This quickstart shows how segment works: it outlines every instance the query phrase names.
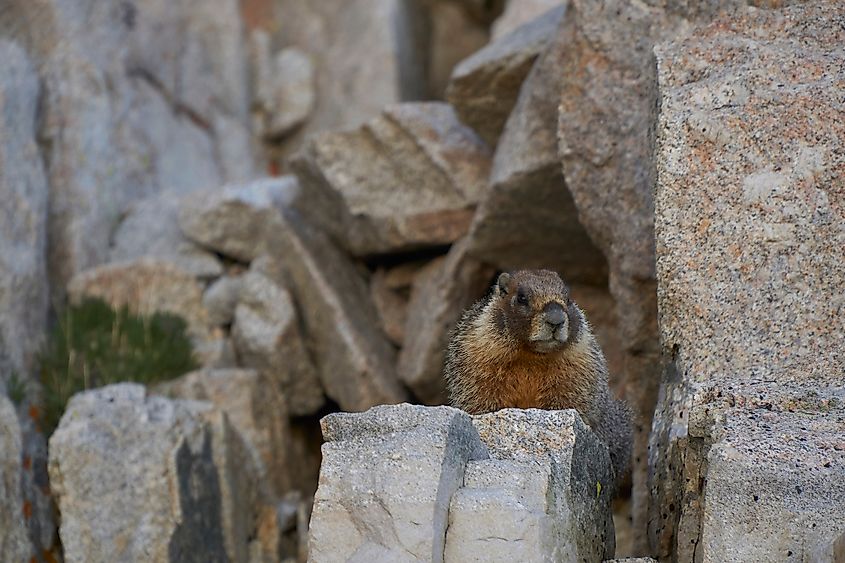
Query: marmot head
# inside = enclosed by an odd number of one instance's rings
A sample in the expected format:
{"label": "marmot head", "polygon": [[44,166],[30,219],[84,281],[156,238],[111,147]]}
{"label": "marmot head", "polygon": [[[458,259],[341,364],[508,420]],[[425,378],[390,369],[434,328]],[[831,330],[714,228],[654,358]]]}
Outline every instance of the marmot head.
{"label": "marmot head", "polygon": [[491,299],[494,306],[494,319],[498,329],[518,341],[534,353],[545,354],[563,350],[577,339],[583,323],[582,313],[575,303],[571,302],[569,289],[556,272],[545,270],[522,270],[509,273],[502,273],[498,278]]}

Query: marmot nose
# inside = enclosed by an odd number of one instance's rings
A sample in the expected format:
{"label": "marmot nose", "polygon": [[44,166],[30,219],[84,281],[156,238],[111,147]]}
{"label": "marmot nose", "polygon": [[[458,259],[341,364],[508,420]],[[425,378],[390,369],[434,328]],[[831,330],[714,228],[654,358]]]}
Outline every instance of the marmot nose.
{"label": "marmot nose", "polygon": [[543,311],[545,320],[550,324],[556,326],[563,324],[566,318],[566,313],[562,306],[554,301],[545,305]]}

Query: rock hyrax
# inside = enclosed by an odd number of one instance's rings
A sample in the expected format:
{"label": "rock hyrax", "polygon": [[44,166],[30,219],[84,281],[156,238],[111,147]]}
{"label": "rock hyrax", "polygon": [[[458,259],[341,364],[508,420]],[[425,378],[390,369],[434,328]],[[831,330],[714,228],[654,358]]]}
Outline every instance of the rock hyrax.
{"label": "rock hyrax", "polygon": [[447,354],[445,376],[452,404],[471,414],[485,413],[505,408],[576,409],[584,420],[608,446],[617,483],[626,471],[630,460],[632,434],[630,410],[624,403],[612,397],[608,385],[608,372],[605,358],[582,311],[570,298],[569,289],[556,273],[548,270],[524,270],[500,275],[490,294],[470,307],[463,315],[452,334]]}

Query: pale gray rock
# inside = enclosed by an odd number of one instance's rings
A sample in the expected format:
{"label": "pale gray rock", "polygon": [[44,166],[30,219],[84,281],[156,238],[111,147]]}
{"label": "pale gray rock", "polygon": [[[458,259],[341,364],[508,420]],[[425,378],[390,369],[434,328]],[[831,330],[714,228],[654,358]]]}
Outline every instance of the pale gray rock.
{"label": "pale gray rock", "polygon": [[496,19],[491,28],[492,37],[493,41],[497,41],[517,29],[521,26],[537,18],[544,14],[548,14],[550,10],[565,4],[563,0],[507,0],[503,13]]}
{"label": "pale gray rock", "polygon": [[466,465],[469,460],[486,457],[486,453],[467,413],[448,407],[428,408],[404,404],[376,407],[364,413],[330,415],[322,420],[324,438],[322,467],[312,515],[309,542],[309,560],[316,562],[357,560],[400,561],[444,561],[444,543],[449,514],[449,500],[462,484]]}
{"label": "pale gray rock", "polygon": [[313,224],[325,230],[355,256],[389,253],[450,244],[467,232],[475,206],[484,195],[489,169],[489,149],[471,130],[459,123],[452,108],[442,102],[400,104],[389,107],[378,117],[355,130],[322,134],[314,138],[294,160],[293,166],[302,184],[301,196],[295,203],[296,209]]}
{"label": "pale gray rock", "polygon": [[15,372],[21,380],[28,380],[46,329],[49,291],[46,272],[48,187],[36,138],[36,113],[40,90],[38,76],[25,52],[16,44],[0,39],[0,58],[3,62],[0,74],[0,207],[0,331],[0,385],[5,382],[9,373]]}
{"label": "pale gray rock", "polygon": [[557,411],[507,409],[471,418],[492,459],[469,462],[463,486],[452,498],[446,546],[446,561],[474,561],[600,561],[614,554],[615,538],[610,506],[613,479],[607,447],[589,430],[575,410]]}
{"label": "pale gray rock", "polygon": [[228,185],[218,190],[199,192],[187,198],[183,203],[179,217],[179,223],[183,232],[188,238],[205,247],[244,262],[250,262],[270,249],[274,234],[283,227],[280,212],[283,206],[295,198],[299,190],[296,178],[289,176],[259,180],[246,184]]}
{"label": "pale gray rock", "polygon": [[185,237],[179,227],[178,217],[182,198],[167,193],[131,204],[125,217],[117,228],[109,254],[109,262],[123,262],[145,257],[160,259],[174,263],[184,270],[201,279],[208,279],[220,276],[223,272],[223,267],[219,259],[212,253],[200,247]]}
{"label": "pale gray rock", "polygon": [[257,497],[256,481],[244,445],[223,414],[204,402],[176,401],[147,395],[142,385],[120,384],[74,395],[50,443],[50,481],[62,518],[60,532],[66,561],[152,560],[177,562],[196,558],[206,561],[246,561],[255,524],[252,508]]}
{"label": "pale gray rock", "polygon": [[468,256],[466,252],[466,240],[454,244],[447,256],[435,260],[416,277],[412,289],[405,330],[408,337],[400,352],[397,367],[400,378],[414,393],[417,398],[428,404],[443,404],[447,400],[443,369],[445,354],[451,331],[466,308],[483,296],[494,273],[492,268]]}
{"label": "pale gray rock", "polygon": [[[578,213],[560,168],[556,137],[557,106],[562,82],[561,61],[570,47],[567,40],[558,32],[535,64],[525,81],[496,148],[490,178],[490,187],[475,217],[470,234],[470,254],[503,270],[523,268],[546,268],[558,271],[567,282],[605,283],[607,266],[603,255],[593,244],[579,221]],[[563,14],[561,26],[568,20],[569,14]]]}
{"label": "pale gray rock", "polygon": [[254,369],[208,369],[192,372],[172,381],[155,386],[154,392],[172,398],[207,401],[226,414],[233,427],[241,434],[248,449],[250,457],[258,471],[259,480],[269,484],[271,497],[279,498],[291,488],[290,465],[299,462],[289,455],[290,429],[288,419],[289,414],[286,398],[267,376]]}
{"label": "pale gray rock", "polygon": [[548,45],[555,34],[565,10],[560,6],[547,13],[539,16],[489,44],[455,66],[446,93],[446,99],[454,108],[461,121],[474,129],[489,146],[495,146],[519,95],[522,84],[537,59]]}
{"label": "pale gray rock", "polygon": [[21,430],[13,404],[4,395],[0,393],[0,552],[7,561],[27,561],[34,553],[27,532],[27,526],[24,520],[24,501],[21,488],[23,449]]}
{"label": "pale gray rock", "polygon": [[308,119],[316,102],[316,72],[311,59],[307,54],[295,48],[287,48],[271,54],[270,36],[264,31],[253,35],[256,64],[256,91],[257,129],[261,135],[270,140],[279,140]]}
{"label": "pale gray rock", "polygon": [[235,310],[232,335],[241,365],[261,370],[267,375],[269,383],[277,388],[287,401],[290,412],[296,416],[311,414],[319,409],[324,403],[324,394],[316,369],[307,351],[299,325],[299,318],[292,298],[289,292],[264,275],[256,271],[251,271],[242,276],[239,301]]}
{"label": "pale gray rock", "polygon": [[208,313],[209,321],[212,325],[221,327],[229,325],[233,322],[236,308],[238,303],[243,282],[243,276],[235,276],[225,275],[212,282],[206,289],[203,295],[202,302]]}
{"label": "pale gray rock", "polygon": [[829,48],[844,41],[842,4],[818,1],[776,11],[748,9],[695,30],[690,37],[655,47],[661,97],[656,132],[656,242],[661,341],[668,365],[653,428],[650,456],[654,513],[649,531],[657,555],[685,561],[751,561],[787,559],[812,560],[845,528],[843,474],[845,470],[842,379],[845,344],[841,324],[845,292],[843,209],[843,120],[842,51]]}
{"label": "pale gray rock", "polygon": [[420,3],[400,0],[281,0],[276,5],[280,16],[278,22],[278,37],[282,47],[295,47],[311,57],[316,70],[316,102],[310,119],[284,146],[289,154],[314,133],[356,127],[379,114],[384,106],[407,100],[417,100],[426,98],[426,35]]}
{"label": "pale gray rock", "polygon": [[304,332],[308,340],[308,348],[318,368],[320,380],[327,396],[339,404],[342,409],[350,411],[362,411],[376,404],[401,402],[408,396],[395,375],[395,352],[379,326],[379,321],[365,282],[348,256],[335,247],[324,234],[311,228],[294,217],[289,217],[279,243],[285,251],[275,257],[278,266],[266,266],[286,278],[279,284],[290,288],[302,316]]}

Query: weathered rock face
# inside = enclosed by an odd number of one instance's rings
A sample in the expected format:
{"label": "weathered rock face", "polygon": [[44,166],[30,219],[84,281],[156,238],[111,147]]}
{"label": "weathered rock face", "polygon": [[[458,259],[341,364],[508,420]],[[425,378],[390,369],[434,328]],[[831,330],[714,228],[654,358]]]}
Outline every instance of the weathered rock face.
{"label": "weathered rock face", "polygon": [[[490,189],[475,217],[470,236],[470,253],[482,260],[504,269],[544,267],[558,271],[569,282],[604,283],[607,266],[601,253],[592,243],[580,223],[576,209],[560,169],[555,130],[559,92],[562,84],[561,60],[570,47],[564,37],[557,33],[526,79],[497,146],[490,178]],[[561,21],[566,22],[569,16],[564,14]]]}
{"label": "weathered rock face", "polygon": [[[473,417],[473,423],[490,454],[490,459],[470,461],[467,466],[463,486],[452,496],[446,545],[446,561],[477,560],[481,552],[488,561],[601,561],[614,554],[614,532],[610,509],[609,485],[612,480],[608,450],[592,433],[574,410],[554,411],[507,409],[497,412]],[[490,538],[495,538],[495,549],[491,549]]]}
{"label": "weathered rock face", "polygon": [[609,493],[600,486],[610,482],[610,463],[606,447],[589,431],[575,411],[508,410],[472,418],[460,410],[447,407],[423,407],[404,404],[376,407],[362,414],[333,414],[323,419],[323,464],[311,522],[310,559],[316,561],[342,561],[363,556],[379,560],[448,561],[490,560],[495,561],[597,561],[613,554],[613,530],[609,507]]}
{"label": "weathered rock face", "polygon": [[296,196],[299,190],[296,178],[289,176],[277,178],[270,178],[240,185],[229,185],[218,191],[197,193],[183,202],[179,216],[179,225],[186,236],[201,245],[243,262],[249,262],[269,251],[275,233],[282,228],[280,213],[282,207]]}
{"label": "weathered rock face", "polygon": [[832,541],[845,526],[843,474],[845,470],[842,378],[845,341],[840,327],[845,297],[845,264],[842,259],[845,194],[843,170],[843,53],[828,46],[843,43],[843,7],[837,2],[817,2],[776,11],[749,10],[695,31],[690,38],[656,47],[661,97],[656,136],[656,223],[661,340],[669,363],[654,426],[652,451],[654,510],[649,533],[662,558],[673,552],[679,561],[752,561],[785,559],[820,560],[831,557]]}
{"label": "weathered rock face", "polygon": [[270,485],[273,498],[278,498],[291,487],[289,466],[297,461],[289,457],[289,429],[287,400],[263,373],[249,369],[221,369],[196,371],[155,387],[155,393],[175,398],[210,402],[227,415],[232,425],[243,437],[261,481],[265,481]]}
{"label": "weathered rock face", "polygon": [[261,370],[268,376],[269,384],[277,387],[284,396],[292,415],[306,415],[316,411],[324,404],[324,395],[316,370],[306,349],[299,327],[298,315],[289,292],[258,271],[251,271],[242,277],[239,302],[235,310],[232,335],[241,365]]}
{"label": "weathered rock face", "polygon": [[50,480],[62,517],[60,531],[66,561],[146,560],[177,561],[196,559],[207,561],[245,561],[250,550],[249,539],[255,536],[253,508],[256,495],[256,485],[245,448],[225,418],[207,403],[147,397],[143,386],[122,383],[75,395],[50,442]]}
{"label": "weathered rock face", "polygon": [[27,528],[24,518],[24,502],[21,489],[21,480],[23,452],[21,438],[21,432],[14,406],[4,395],[0,393],[0,552],[8,561],[27,561],[33,552],[27,533]]}
{"label": "weathered rock face", "polygon": [[493,269],[468,256],[465,240],[454,245],[446,257],[432,261],[415,279],[408,308],[408,318],[405,327],[408,337],[400,352],[397,369],[401,379],[414,393],[417,398],[428,404],[443,404],[446,400],[445,381],[442,374],[446,349],[451,331],[465,309],[484,294],[494,273]]}
{"label": "weathered rock face", "polygon": [[204,279],[220,276],[223,272],[223,266],[215,255],[187,239],[179,228],[178,216],[182,203],[182,198],[167,193],[131,204],[127,215],[121,222],[114,236],[114,241],[109,253],[109,262],[123,262],[145,257],[159,259],[174,263],[182,269],[196,277]]}
{"label": "weathered rock face", "polygon": [[449,244],[466,233],[476,204],[484,193],[489,169],[489,151],[482,141],[469,129],[459,123],[452,109],[446,104],[432,102],[396,105],[384,110],[380,116],[356,130],[324,134],[316,137],[296,159],[293,165],[303,185],[302,195],[296,203],[298,211],[315,225],[325,230],[354,255],[359,256],[396,252]]}
{"label": "weathered rock face", "polygon": [[561,6],[528,22],[476,52],[456,66],[453,71],[446,94],[447,99],[454,108],[461,121],[474,129],[489,146],[494,147],[516,102],[522,84],[538,57],[545,49],[554,35],[565,9]]}
{"label": "weathered rock face", "polygon": [[37,73],[23,50],[16,44],[0,39],[0,59],[4,60],[0,74],[0,206],[0,329],[0,386],[8,374],[15,371],[24,381],[34,366],[35,355],[42,340],[47,321],[48,289],[46,276],[47,202],[48,189],[36,139],[36,108],[40,91]]}
{"label": "weathered rock face", "polygon": [[501,15],[493,24],[491,29],[493,41],[496,41],[512,32],[516,29],[553,9],[567,3],[561,0],[507,0],[504,11]]}
{"label": "weathered rock face", "polygon": [[[160,0],[131,1],[117,5],[81,0],[51,0],[37,4],[14,1],[8,5],[1,24],[5,32],[20,38],[26,49],[37,61],[44,85],[42,130],[50,191],[50,266],[54,292],[59,293],[73,274],[105,261],[114,225],[130,203],[159,192],[181,193],[251,176],[255,169],[249,156],[248,111],[242,33],[235,0],[165,2]],[[29,28],[21,22],[39,22]]]}
{"label": "weathered rock face", "polygon": [[321,382],[326,394],[345,410],[360,411],[381,403],[398,403],[408,396],[397,380],[394,367],[395,352],[379,326],[378,316],[370,300],[366,284],[349,258],[336,248],[326,236],[291,217],[281,233],[280,245],[286,250],[276,257],[281,275],[285,276],[300,311],[311,354],[317,365]]}
{"label": "weathered rock face", "polygon": [[315,562],[340,561],[363,557],[373,560],[444,561],[444,545],[451,495],[461,486],[467,461],[487,456],[468,415],[450,407],[425,408],[408,405],[376,407],[362,414],[333,414],[323,419],[323,462],[312,515],[308,559]]}

